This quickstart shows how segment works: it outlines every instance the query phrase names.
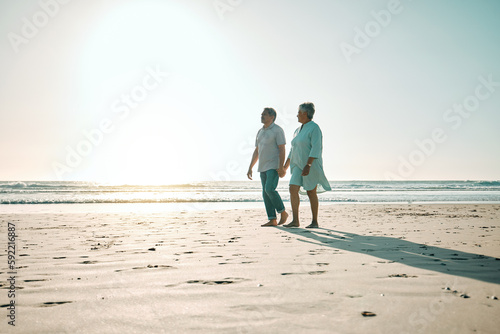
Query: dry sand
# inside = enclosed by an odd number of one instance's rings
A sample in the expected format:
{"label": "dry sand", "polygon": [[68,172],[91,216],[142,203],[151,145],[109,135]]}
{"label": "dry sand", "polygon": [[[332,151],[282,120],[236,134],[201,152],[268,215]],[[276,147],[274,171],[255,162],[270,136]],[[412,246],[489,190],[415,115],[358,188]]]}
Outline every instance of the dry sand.
{"label": "dry sand", "polygon": [[[265,209],[168,213],[85,213],[1,214],[1,223],[1,310],[0,333],[366,333],[498,333],[500,320],[500,280],[500,204],[369,205],[320,205],[320,229],[259,227],[264,222]],[[17,236],[16,313],[15,329],[7,323],[8,284],[7,253],[7,222],[15,223]],[[303,203],[302,224],[306,226],[310,219],[308,203]],[[363,311],[373,312],[376,316],[364,317]]]}

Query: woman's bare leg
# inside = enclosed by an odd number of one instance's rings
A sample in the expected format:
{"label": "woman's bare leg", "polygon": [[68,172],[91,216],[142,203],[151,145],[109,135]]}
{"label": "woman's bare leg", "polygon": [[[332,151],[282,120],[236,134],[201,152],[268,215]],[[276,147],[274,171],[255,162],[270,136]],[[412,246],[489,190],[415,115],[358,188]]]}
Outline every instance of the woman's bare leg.
{"label": "woman's bare leg", "polygon": [[317,194],[317,188],[316,186],[313,190],[307,191],[311,207],[312,217],[312,223],[308,226],[306,227],[318,227],[318,220],[319,202]]}
{"label": "woman's bare leg", "polygon": [[292,222],[286,225],[283,226],[287,227],[298,227],[300,226],[299,221],[299,209],[300,201],[299,192],[300,186],[294,185],[290,185],[289,188],[291,205],[292,207],[292,212],[293,218]]}

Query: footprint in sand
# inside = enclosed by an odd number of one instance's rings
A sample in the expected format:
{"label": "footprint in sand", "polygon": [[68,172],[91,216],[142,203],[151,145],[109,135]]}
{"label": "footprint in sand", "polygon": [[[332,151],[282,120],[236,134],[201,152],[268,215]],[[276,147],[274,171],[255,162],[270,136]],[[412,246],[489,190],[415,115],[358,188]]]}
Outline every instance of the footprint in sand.
{"label": "footprint in sand", "polygon": [[235,282],[230,280],[211,281],[209,281],[191,280],[189,281],[188,281],[185,283],[191,284],[195,283],[211,285],[222,285],[231,284]]}
{"label": "footprint in sand", "polygon": [[387,276],[390,278],[417,278],[418,276],[413,275],[401,274],[392,274]]}
{"label": "footprint in sand", "polygon": [[214,285],[226,285],[236,283],[247,280],[243,278],[234,278],[228,277],[221,280],[192,280],[186,281],[186,283],[191,284],[195,284]]}
{"label": "footprint in sand", "polygon": [[326,273],[328,271],[310,271],[306,273],[282,273],[280,274],[284,276],[293,275],[306,275],[304,274],[313,275],[318,275]]}
{"label": "footprint in sand", "polygon": [[140,267],[134,267],[130,269],[118,269],[114,271],[116,272],[120,272],[130,270],[134,270],[153,269],[176,269],[178,268],[173,266],[167,265],[146,265],[148,266]]}
{"label": "footprint in sand", "polygon": [[63,301],[59,302],[46,302],[38,306],[41,307],[48,307],[60,305],[68,303],[74,303],[71,301]]}
{"label": "footprint in sand", "polygon": [[184,251],[186,252],[179,253],[175,253],[173,254],[178,256],[184,254],[192,254],[195,252],[193,251]]}
{"label": "footprint in sand", "polygon": [[311,271],[307,273],[310,275],[318,275],[326,273],[328,271]]}

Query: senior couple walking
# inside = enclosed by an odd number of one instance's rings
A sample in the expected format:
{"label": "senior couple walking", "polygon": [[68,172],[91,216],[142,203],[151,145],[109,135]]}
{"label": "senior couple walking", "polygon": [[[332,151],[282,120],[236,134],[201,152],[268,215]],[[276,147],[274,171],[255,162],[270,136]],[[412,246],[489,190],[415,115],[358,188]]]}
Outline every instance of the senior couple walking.
{"label": "senior couple walking", "polygon": [[[307,192],[311,207],[312,221],[306,228],[319,228],[318,219],[319,202],[317,194],[318,186],[327,191],[331,189],[323,170],[322,151],[322,132],[318,125],[312,120],[315,112],[314,103],[303,103],[298,107],[297,121],[303,125],[296,129],[289,154],[285,161],[285,148],[286,142],[283,129],[275,123],[277,114],[273,108],[265,108],[261,115],[263,126],[257,133],[255,147],[247,175],[252,180],[252,170],[258,160],[258,171],[260,175],[263,191],[263,197],[267,214],[269,221],[261,226],[270,226],[299,227],[299,206],[300,202],[299,191],[302,186]],[[285,224],[289,216],[281,198],[276,189],[280,178],[285,176],[289,167],[291,175],[289,185],[290,198],[292,209],[292,222]],[[280,214],[280,221],[277,220],[277,213]]]}

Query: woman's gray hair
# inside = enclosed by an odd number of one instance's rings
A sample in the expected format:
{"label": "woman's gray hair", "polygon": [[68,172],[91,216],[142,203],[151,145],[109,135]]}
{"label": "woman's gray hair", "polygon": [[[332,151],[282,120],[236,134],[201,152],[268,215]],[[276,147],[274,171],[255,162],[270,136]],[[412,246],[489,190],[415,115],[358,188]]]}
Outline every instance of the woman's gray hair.
{"label": "woman's gray hair", "polygon": [[299,110],[300,110],[307,113],[308,118],[312,120],[315,112],[315,108],[314,104],[310,102],[305,102],[307,103],[304,103],[299,106]]}

